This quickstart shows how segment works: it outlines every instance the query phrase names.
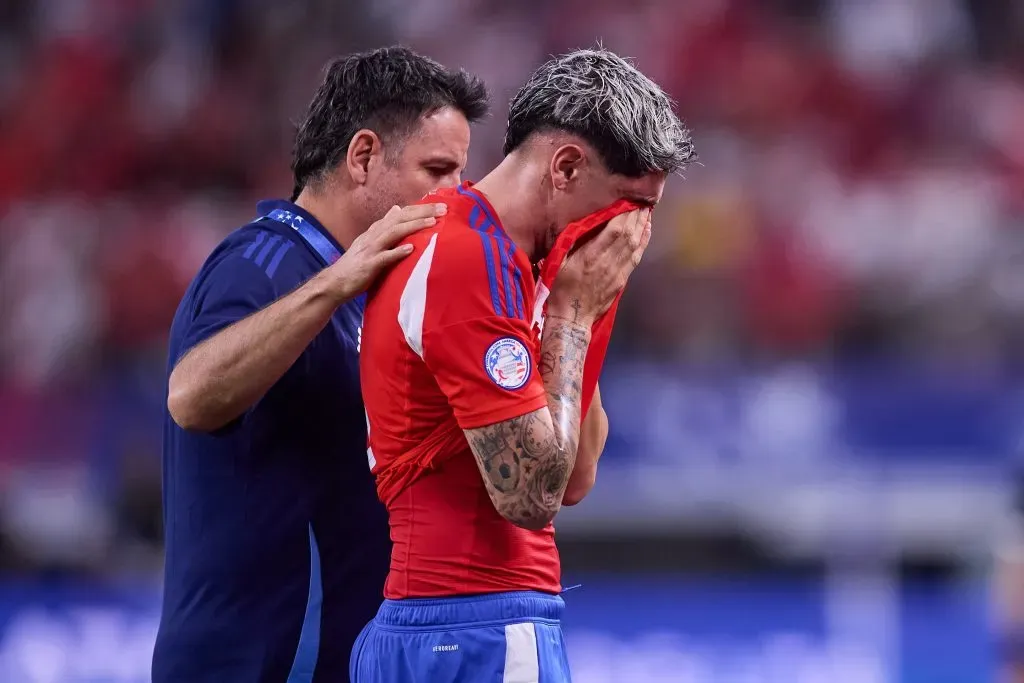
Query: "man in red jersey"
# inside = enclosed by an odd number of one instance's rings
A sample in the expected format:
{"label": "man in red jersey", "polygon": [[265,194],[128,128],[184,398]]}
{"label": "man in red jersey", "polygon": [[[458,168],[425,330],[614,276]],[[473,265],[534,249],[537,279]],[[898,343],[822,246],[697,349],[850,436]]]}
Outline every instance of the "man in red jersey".
{"label": "man in red jersey", "polygon": [[[693,157],[690,139],[663,91],[626,61],[605,50],[583,50],[552,60],[537,70],[512,101],[503,162],[479,183],[432,195],[423,201],[447,203],[448,212],[433,226],[409,238],[415,252],[380,281],[367,303],[360,373],[370,432],[369,457],[379,494],[388,508],[394,548],[384,604],[353,649],[351,676],[355,683],[498,681],[513,683],[570,680],[559,621],[562,608],[559,561],[552,524],[574,472],[595,461],[602,444],[580,445],[583,369],[594,321],[610,307],[643,254],[650,234],[650,210],[660,198],[666,178]],[[545,301],[535,282],[534,269],[566,226],[622,199],[645,207],[617,217],[567,258]]]}

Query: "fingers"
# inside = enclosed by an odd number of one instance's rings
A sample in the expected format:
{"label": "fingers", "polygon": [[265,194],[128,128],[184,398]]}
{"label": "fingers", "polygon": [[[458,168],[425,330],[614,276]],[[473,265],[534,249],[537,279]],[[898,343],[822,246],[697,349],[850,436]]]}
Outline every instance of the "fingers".
{"label": "fingers", "polygon": [[415,204],[399,209],[397,216],[398,222],[414,220],[430,217],[435,217],[443,215],[447,212],[447,205],[443,203],[435,203],[431,204]]}
{"label": "fingers", "polygon": [[624,243],[623,238],[628,231],[626,224],[631,218],[632,211],[614,217],[600,230],[596,237],[583,245],[580,249],[596,255],[601,254],[607,254]]}
{"label": "fingers", "polygon": [[374,266],[378,270],[382,270],[387,268],[406,258],[412,253],[414,249],[412,245],[406,244],[395,248],[383,251],[376,257]]}
{"label": "fingers", "polygon": [[634,251],[633,258],[633,264],[634,268],[639,265],[648,246],[650,241],[652,227],[649,219],[644,226],[639,247]]}
{"label": "fingers", "polygon": [[432,226],[436,224],[436,218],[432,216],[422,218],[414,219],[397,223],[389,227],[381,236],[381,240],[380,244],[382,248],[389,247],[401,241],[407,237],[425,228]]}
{"label": "fingers", "polygon": [[386,226],[401,222],[434,216],[440,216],[447,212],[447,205],[442,203],[435,204],[414,204],[403,207],[395,206],[391,207],[383,217],[374,224],[378,226]]}
{"label": "fingers", "polygon": [[605,239],[605,243],[599,246],[601,253],[612,257],[622,266],[626,267],[630,271],[638,265],[650,241],[651,227],[651,208],[642,208],[622,214],[611,221],[605,229],[608,234]]}
{"label": "fingers", "polygon": [[616,216],[610,220],[601,233],[600,237],[605,244],[601,245],[605,248],[627,236],[632,229],[630,225],[635,218],[639,210],[633,210]]}
{"label": "fingers", "polygon": [[447,204],[417,204],[398,209],[394,206],[379,224],[380,231],[381,247],[388,247],[399,242],[413,233],[436,224],[437,217],[442,216],[447,212]]}
{"label": "fingers", "polygon": [[595,249],[600,252],[615,248],[624,256],[630,255],[640,247],[644,228],[650,220],[650,209],[645,208],[630,211],[619,215],[612,219],[604,229],[596,240]]}
{"label": "fingers", "polygon": [[644,233],[650,220],[650,216],[651,212],[649,208],[645,208],[638,211],[633,212],[631,219],[627,225],[628,229],[627,237],[630,247],[634,252],[641,248]]}

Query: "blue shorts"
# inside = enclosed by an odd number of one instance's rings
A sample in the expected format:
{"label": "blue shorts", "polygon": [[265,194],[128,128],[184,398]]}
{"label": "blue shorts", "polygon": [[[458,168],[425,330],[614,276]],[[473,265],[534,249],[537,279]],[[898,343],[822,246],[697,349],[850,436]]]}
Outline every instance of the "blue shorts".
{"label": "blue shorts", "polygon": [[353,648],[350,669],[351,683],[571,683],[560,621],[565,604],[560,596],[531,592],[510,592],[465,598],[385,600],[375,618],[362,631]]}

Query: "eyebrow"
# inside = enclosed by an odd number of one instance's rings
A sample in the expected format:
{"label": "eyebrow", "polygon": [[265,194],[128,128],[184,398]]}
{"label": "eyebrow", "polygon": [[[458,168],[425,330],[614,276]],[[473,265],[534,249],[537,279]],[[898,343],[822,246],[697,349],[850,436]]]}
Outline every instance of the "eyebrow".
{"label": "eyebrow", "polygon": [[446,165],[457,166],[461,163],[458,160],[452,157],[440,156],[434,156],[426,159],[422,162],[425,165]]}

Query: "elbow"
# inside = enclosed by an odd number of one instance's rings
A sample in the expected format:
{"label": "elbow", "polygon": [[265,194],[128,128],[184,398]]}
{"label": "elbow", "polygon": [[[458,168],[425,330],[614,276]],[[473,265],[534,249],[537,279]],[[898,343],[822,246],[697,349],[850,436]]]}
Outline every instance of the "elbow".
{"label": "elbow", "polygon": [[519,515],[512,517],[506,517],[506,519],[516,526],[531,531],[538,531],[542,530],[552,523],[557,510],[551,511],[544,511],[539,511],[533,514]]}
{"label": "elbow", "polygon": [[194,402],[188,392],[182,389],[171,388],[168,393],[167,408],[172,420],[181,428],[188,431],[204,431],[204,426],[200,416],[202,412],[195,408]]}
{"label": "elbow", "polygon": [[562,505],[567,506],[574,506],[580,503],[590,492],[596,483],[596,467],[588,468],[584,471],[574,471],[573,476],[567,487],[562,501]]}
{"label": "elbow", "polygon": [[173,421],[184,430],[199,432],[211,432],[219,427],[210,418],[210,411],[204,410],[200,400],[201,393],[194,387],[183,381],[172,372],[168,388],[167,409]]}
{"label": "elbow", "polygon": [[499,510],[500,515],[517,527],[532,531],[539,531],[551,524],[561,505],[536,505],[534,506],[524,507],[513,510]]}

